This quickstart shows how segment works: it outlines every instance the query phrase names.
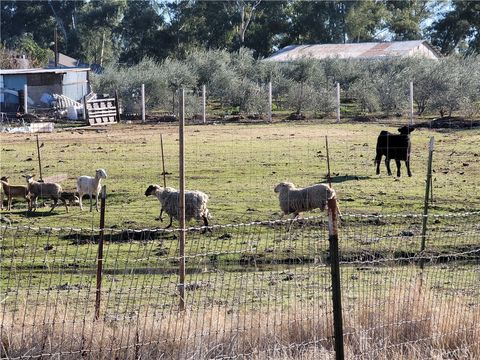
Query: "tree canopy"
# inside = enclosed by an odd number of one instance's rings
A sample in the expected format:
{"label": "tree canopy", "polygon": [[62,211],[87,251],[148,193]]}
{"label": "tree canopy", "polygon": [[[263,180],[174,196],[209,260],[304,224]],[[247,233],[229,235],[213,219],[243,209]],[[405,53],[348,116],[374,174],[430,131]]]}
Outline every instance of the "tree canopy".
{"label": "tree canopy", "polygon": [[168,57],[184,58],[195,49],[238,51],[242,47],[250,48],[256,58],[264,57],[285,46],[294,44],[337,43],[371,41],[428,39],[446,55],[456,52],[471,54],[480,52],[480,2],[456,0],[381,0],[347,1],[336,0],[324,1],[306,1],[286,0],[273,2],[264,0],[202,1],[196,0],[178,1],[156,0],[141,1],[129,0],[61,0],[57,1],[0,1],[1,19],[1,38],[4,48],[21,49],[27,41],[42,49],[52,49],[54,27],[58,30],[60,51],[88,63],[105,64],[111,62],[137,64],[146,56],[159,61]]}

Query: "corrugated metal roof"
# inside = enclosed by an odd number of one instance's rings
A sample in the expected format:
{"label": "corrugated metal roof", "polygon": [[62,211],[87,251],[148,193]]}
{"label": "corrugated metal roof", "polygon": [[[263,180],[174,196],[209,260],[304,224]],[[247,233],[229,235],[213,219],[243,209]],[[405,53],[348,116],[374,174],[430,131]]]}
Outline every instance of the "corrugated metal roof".
{"label": "corrugated metal roof", "polygon": [[77,72],[88,71],[91,69],[87,67],[87,68],[45,68],[23,69],[0,69],[0,75],[8,75],[27,74],[50,73],[56,73],[61,74],[69,72]]}
{"label": "corrugated metal roof", "polygon": [[414,41],[378,42],[343,44],[326,44],[304,45],[291,45],[282,49],[265,59],[267,61],[280,61],[278,62],[298,60],[304,58],[322,59],[331,57],[344,58],[371,58],[392,57],[411,56],[417,53],[426,56],[422,51],[426,51],[430,54],[432,58],[438,58],[442,55],[424,40],[418,40]]}

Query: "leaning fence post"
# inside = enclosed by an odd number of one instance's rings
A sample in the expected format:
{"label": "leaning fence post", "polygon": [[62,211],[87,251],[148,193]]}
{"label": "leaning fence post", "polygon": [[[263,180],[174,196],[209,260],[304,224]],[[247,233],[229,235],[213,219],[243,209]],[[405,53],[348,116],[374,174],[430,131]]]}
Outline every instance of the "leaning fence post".
{"label": "leaning fence post", "polygon": [[333,307],[334,329],[335,348],[336,360],[344,360],[343,328],[342,310],[341,299],[341,291],[338,242],[338,222],[337,224],[338,207],[335,195],[333,198],[328,200],[329,238],[329,248],[331,268],[332,297]]}
{"label": "leaning fence post", "polygon": [[37,151],[39,167],[39,179],[43,181],[42,173],[41,156],[40,150],[39,139],[38,134],[36,134],[36,139]]}
{"label": "leaning fence post", "polygon": [[102,185],[101,197],[100,220],[99,239],[98,246],[97,263],[96,286],[95,316],[95,320],[98,320],[100,315],[101,291],[102,276],[103,264],[103,244],[104,238],[105,216],[106,194],[106,185]]}
{"label": "leaning fence post", "polygon": [[145,120],[145,85],[143,84],[141,84],[141,111],[142,121],[144,124]]}
{"label": "leaning fence post", "polygon": [[165,168],[164,151],[163,140],[163,136],[164,135],[160,134],[161,153],[162,163],[162,171],[164,188],[166,188],[166,172]]}
{"label": "leaning fence post", "polygon": [[184,150],[184,132],[185,112],[184,89],[180,89],[179,106],[179,110],[180,114],[179,119],[179,186],[180,190],[179,207],[180,236],[179,237],[179,283],[178,287],[180,299],[179,300],[179,307],[180,311],[185,310],[185,238],[186,234],[185,225],[185,173]]}
{"label": "leaning fence post", "polygon": [[[432,165],[434,146],[434,137],[431,137],[429,144],[429,153],[427,170],[426,185],[425,191],[424,206],[422,226],[422,231],[420,251],[422,254],[425,249],[426,245],[427,219],[428,215],[430,187],[432,183],[431,179],[432,177]],[[420,262],[420,268],[423,269],[424,263],[423,253]]]}
{"label": "leaning fence post", "polygon": [[332,185],[331,180],[330,162],[329,151],[328,140],[328,136],[325,136],[326,157],[327,163],[327,180],[329,184],[330,189]]}

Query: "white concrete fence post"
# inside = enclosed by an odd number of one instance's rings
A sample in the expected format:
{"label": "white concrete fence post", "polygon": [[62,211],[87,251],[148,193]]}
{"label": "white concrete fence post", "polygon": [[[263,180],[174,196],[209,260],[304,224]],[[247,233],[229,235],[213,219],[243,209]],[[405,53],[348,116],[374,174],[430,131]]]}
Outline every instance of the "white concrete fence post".
{"label": "white concrete fence post", "polygon": [[268,84],[268,121],[271,122],[272,122],[272,84],[271,80]]}
{"label": "white concrete fence post", "polygon": [[141,86],[141,108],[142,122],[145,122],[146,117],[145,114],[145,86],[143,83]]}
{"label": "white concrete fence post", "polygon": [[409,98],[410,102],[410,125],[413,125],[414,123],[414,107],[413,100],[413,82],[410,82]]}
{"label": "white concrete fence post", "polygon": [[28,112],[28,88],[27,84],[24,84],[24,103],[23,105],[24,109],[24,113],[27,114]]}
{"label": "white concrete fence post", "polygon": [[204,125],[206,122],[206,85],[202,85],[202,118]]}
{"label": "white concrete fence post", "polygon": [[336,113],[337,123],[341,122],[340,121],[340,86],[339,82],[336,82],[336,108],[337,106]]}

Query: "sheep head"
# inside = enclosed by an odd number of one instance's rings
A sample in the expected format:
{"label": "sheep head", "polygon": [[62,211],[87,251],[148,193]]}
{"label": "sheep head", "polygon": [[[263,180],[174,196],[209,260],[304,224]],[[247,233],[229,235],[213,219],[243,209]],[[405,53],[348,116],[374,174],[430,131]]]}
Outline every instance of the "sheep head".
{"label": "sheep head", "polygon": [[107,174],[105,170],[100,168],[96,170],[96,178],[101,179],[105,179],[107,178]]}
{"label": "sheep head", "polygon": [[33,179],[35,176],[35,174],[31,174],[33,175],[23,175],[21,176],[25,178],[27,183],[29,184],[33,182],[35,180]]}
{"label": "sheep head", "polygon": [[282,191],[291,189],[295,188],[295,185],[293,183],[287,182],[281,182],[274,188],[274,192],[277,193],[281,192]]}
{"label": "sheep head", "polygon": [[5,176],[2,176],[0,179],[0,180],[5,182],[8,183],[8,181],[9,177]]}
{"label": "sheep head", "polygon": [[145,192],[145,196],[155,195],[157,191],[161,189],[162,188],[158,185],[149,185],[149,186]]}

